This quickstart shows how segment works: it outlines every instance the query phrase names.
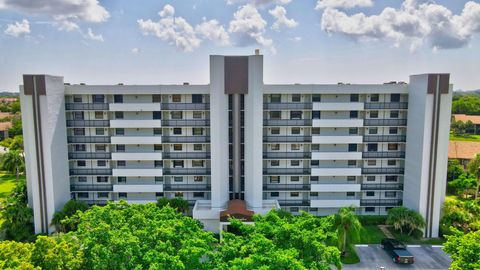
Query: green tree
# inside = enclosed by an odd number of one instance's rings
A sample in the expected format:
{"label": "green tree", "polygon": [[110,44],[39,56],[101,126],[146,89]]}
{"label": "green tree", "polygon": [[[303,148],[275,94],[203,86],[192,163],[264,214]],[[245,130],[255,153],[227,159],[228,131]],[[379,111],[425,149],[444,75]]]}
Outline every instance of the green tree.
{"label": "green tree", "polygon": [[45,270],[50,269],[60,269],[77,270],[84,269],[84,254],[79,239],[73,235],[69,234],[55,234],[51,236],[39,236],[35,242],[31,258],[32,264]]}
{"label": "green tree", "polygon": [[169,206],[173,208],[182,213],[186,213],[189,209],[188,201],[187,201],[182,198],[180,198],[176,197],[171,199],[164,197],[157,199],[157,206],[161,208],[162,208],[168,205]]}
{"label": "green tree", "polygon": [[476,231],[465,234],[459,233],[451,236],[447,236],[447,240],[444,245],[444,251],[451,255],[452,263],[449,269],[454,270],[475,270],[480,269],[480,231]]}
{"label": "green tree", "polygon": [[30,270],[34,269],[37,270],[41,270],[41,267],[36,267],[31,263],[31,259],[33,250],[33,244],[29,243],[24,243],[12,241],[0,241],[0,269],[15,269]]}
{"label": "green tree", "polygon": [[448,183],[448,186],[457,192],[457,194],[461,195],[465,198],[469,197],[468,196],[469,191],[474,190],[477,188],[477,178],[473,175],[469,173],[467,174],[463,174],[459,176],[460,177]]}
{"label": "green tree", "polygon": [[338,240],[338,247],[345,253],[347,245],[354,241],[358,240],[360,238],[360,234],[362,230],[362,226],[355,212],[355,207],[345,207],[339,209],[338,213],[335,218],[335,226],[337,230],[339,235]]}
{"label": "green tree", "polygon": [[75,230],[78,224],[78,218],[76,215],[77,211],[84,211],[88,209],[88,205],[84,202],[75,200],[69,200],[63,207],[61,211],[56,212],[53,216],[51,223],[55,227],[57,231],[64,232]]}
{"label": "green tree", "polygon": [[23,156],[19,150],[10,150],[2,156],[2,169],[13,173],[16,174],[16,179],[18,183],[20,173],[23,173],[25,169],[25,165]]}
{"label": "green tree", "polygon": [[441,230],[444,235],[449,235],[454,234],[455,229],[466,233],[478,229],[478,223],[480,216],[480,206],[478,201],[471,200],[467,201],[454,200],[450,200],[445,202],[443,210],[443,215],[440,221],[440,226]]}
{"label": "green tree", "polygon": [[451,124],[451,129],[455,135],[463,135],[465,132],[465,123],[461,121],[457,121],[453,120]]}
{"label": "green tree", "polygon": [[480,183],[480,154],[477,154],[474,159],[470,160],[470,161],[467,165],[467,171],[472,174],[477,178],[477,186],[475,189],[475,199],[479,198],[478,197],[478,191]]}
{"label": "green tree", "polygon": [[398,230],[402,236],[406,230],[410,236],[413,232],[418,229],[422,229],[425,225],[425,221],[423,217],[417,212],[412,210],[405,207],[394,207],[388,211],[387,220],[387,224],[393,226],[395,230]]}
{"label": "green tree", "polygon": [[23,130],[22,129],[22,123],[20,115],[17,115],[12,118],[12,126],[8,131],[8,135],[12,137],[19,135],[22,135]]}
{"label": "green tree", "polygon": [[451,160],[448,160],[447,175],[447,181],[449,182],[461,177],[459,176],[465,173],[463,167],[461,166],[459,161],[455,159]]}

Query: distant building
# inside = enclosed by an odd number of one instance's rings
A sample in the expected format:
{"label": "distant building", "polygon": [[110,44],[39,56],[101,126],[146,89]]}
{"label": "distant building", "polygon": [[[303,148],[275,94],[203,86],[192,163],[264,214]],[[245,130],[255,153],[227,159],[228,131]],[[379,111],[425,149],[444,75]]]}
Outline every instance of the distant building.
{"label": "distant building", "polygon": [[460,121],[465,123],[469,121],[473,122],[474,128],[473,130],[466,130],[466,133],[473,134],[480,134],[480,117],[479,115],[475,115],[457,114],[453,114],[452,117],[455,121]]}
{"label": "distant building", "polygon": [[12,123],[10,122],[0,122],[0,140],[2,140],[9,137],[8,134],[8,130],[12,127]]}
{"label": "distant building", "polygon": [[3,103],[10,103],[15,102],[19,99],[15,98],[0,98],[0,102]]}
{"label": "distant building", "polygon": [[477,154],[480,154],[480,142],[464,141],[450,141],[449,143],[448,158],[451,159],[455,159],[459,160],[462,165],[466,166],[468,162],[474,158]]}

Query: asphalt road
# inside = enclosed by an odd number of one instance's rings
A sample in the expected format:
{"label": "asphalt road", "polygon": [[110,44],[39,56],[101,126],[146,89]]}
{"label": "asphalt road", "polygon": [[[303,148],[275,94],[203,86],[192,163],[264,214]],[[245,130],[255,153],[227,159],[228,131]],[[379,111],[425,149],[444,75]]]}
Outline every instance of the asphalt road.
{"label": "asphalt road", "polygon": [[448,269],[450,265],[451,261],[447,254],[444,253],[440,246],[422,245],[413,245],[407,246],[407,250],[410,251],[415,258],[415,263],[411,265],[400,265],[393,263],[392,258],[378,245],[364,245],[366,246],[358,245],[356,249],[361,261],[360,263],[352,265],[343,265],[343,269],[350,270],[348,269],[363,270],[372,270],[379,269],[383,266],[385,270],[404,269],[438,270]]}

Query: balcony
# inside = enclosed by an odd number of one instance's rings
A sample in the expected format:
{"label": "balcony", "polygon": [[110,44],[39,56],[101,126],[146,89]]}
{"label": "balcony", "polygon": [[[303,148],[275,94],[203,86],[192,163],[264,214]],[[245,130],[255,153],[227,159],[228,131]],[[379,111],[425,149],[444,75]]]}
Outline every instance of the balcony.
{"label": "balcony", "polygon": [[78,198],[77,200],[84,202],[90,206],[95,205],[101,205],[99,206],[107,205],[108,201],[109,200],[83,200]]}
{"label": "balcony", "polygon": [[211,171],[210,168],[164,168],[164,175],[210,175]]}
{"label": "balcony", "polygon": [[111,153],[107,152],[73,152],[75,153],[68,153],[69,159],[110,159],[111,157]]}
{"label": "balcony", "polygon": [[67,127],[109,127],[110,123],[109,120],[67,120]]}
{"label": "balcony", "polygon": [[107,103],[66,103],[65,105],[65,109],[68,110],[78,110],[82,111],[89,110],[108,110],[109,108],[109,104]]}
{"label": "balcony", "polygon": [[360,201],[360,205],[363,206],[401,206],[403,203],[404,202],[400,199],[363,199]]}
{"label": "balcony", "polygon": [[311,171],[311,175],[314,176],[361,176],[362,172],[361,168],[355,168],[357,167],[352,168],[345,165],[345,167],[333,168],[312,168]]}
{"label": "balcony", "polygon": [[161,106],[162,110],[209,110],[210,108],[210,104],[208,103],[162,103]]}
{"label": "balcony", "polygon": [[162,152],[160,151],[158,152],[116,152],[112,153],[112,160],[123,160],[127,161],[144,160],[150,160],[148,161],[157,160],[161,160],[162,158]]}
{"label": "balcony", "polygon": [[67,139],[68,143],[110,143],[110,137],[108,136],[68,136]]}
{"label": "balcony", "polygon": [[310,204],[309,200],[278,200],[278,202],[281,207],[290,206],[309,206]]}
{"label": "balcony", "polygon": [[308,159],[311,157],[311,153],[309,152],[282,152],[274,151],[272,152],[263,152],[263,158],[266,159]]}
{"label": "balcony", "polygon": [[210,125],[210,120],[208,119],[195,120],[193,119],[183,119],[179,120],[162,120],[162,125],[165,126],[173,126],[171,127],[177,126],[181,127],[190,126],[195,126],[206,127]]}
{"label": "balcony", "polygon": [[312,125],[312,127],[362,127],[363,125],[363,119],[314,119]]}
{"label": "balcony", "polygon": [[148,177],[163,176],[163,172],[161,168],[154,168],[148,167],[150,168],[116,168],[112,170],[113,174],[113,176],[123,176],[127,177],[131,176],[136,177]]}
{"label": "balcony", "polygon": [[210,136],[162,136],[162,138],[163,142],[168,143],[209,143],[210,141]]}
{"label": "balcony", "polygon": [[198,151],[200,152],[163,152],[163,159],[209,159],[210,157],[210,152],[202,152]]}
{"label": "balcony", "polygon": [[292,119],[266,119],[263,121],[263,125],[266,126],[311,126],[312,122],[312,120],[308,119],[300,119],[296,120]]}
{"label": "balcony", "polygon": [[363,152],[363,158],[405,158],[405,152],[403,151],[394,151],[390,152]]}
{"label": "balcony", "polygon": [[360,111],[364,110],[364,103],[362,102],[314,102],[313,105],[313,110],[334,111]]}
{"label": "balcony", "polygon": [[263,170],[263,174],[266,175],[310,175],[310,168],[264,168]]}
{"label": "balcony", "polygon": [[376,110],[381,109],[398,109],[396,110],[403,109],[408,109],[408,103],[406,102],[375,102],[370,103],[365,103],[365,109],[372,109]]}
{"label": "balcony", "polygon": [[313,135],[312,138],[312,143],[317,144],[355,144],[362,143],[362,136],[355,135],[343,136],[329,136],[317,135]]}
{"label": "balcony", "polygon": [[110,127],[115,128],[158,128],[162,126],[161,121],[162,120],[145,120],[137,119],[133,120],[133,119],[129,120],[121,119],[118,119],[114,120],[110,120]]}
{"label": "balcony", "polygon": [[310,207],[319,208],[338,208],[354,206],[355,207],[359,207],[360,205],[360,200],[356,199],[311,199],[310,203]]}
{"label": "balcony", "polygon": [[361,188],[360,184],[311,184],[311,192],[358,192],[362,189]]}
{"label": "balcony", "polygon": [[365,119],[364,121],[364,125],[367,126],[406,126],[407,124],[407,119]]}
{"label": "balcony", "polygon": [[403,190],[403,184],[393,183],[392,184],[386,183],[382,183],[380,184],[361,184],[361,189],[364,190]]}
{"label": "balcony", "polygon": [[263,136],[263,142],[278,142],[282,143],[291,142],[310,142],[312,141],[312,137],[310,136]]}
{"label": "balcony", "polygon": [[406,136],[404,135],[365,135],[363,138],[364,142],[405,142],[406,140]]}
{"label": "balcony", "polygon": [[146,112],[160,111],[161,109],[160,103],[111,103],[109,106],[109,110],[112,111],[130,111],[137,112],[148,111]]}
{"label": "balcony", "polygon": [[312,159],[315,160],[361,160],[362,158],[362,153],[360,152],[349,152],[345,151],[343,152],[312,152]]}
{"label": "balcony", "polygon": [[404,174],[404,168],[363,168],[362,171],[363,174]]}
{"label": "balcony", "polygon": [[113,191],[112,185],[110,184],[74,184],[70,185],[70,191],[73,192],[82,192],[97,191],[104,192]]}
{"label": "balcony", "polygon": [[211,189],[211,185],[209,184],[199,184],[193,183],[191,184],[164,184],[164,191],[181,191],[185,192],[192,191],[210,191]]}
{"label": "balcony", "polygon": [[304,109],[311,110],[312,108],[312,103],[296,103],[292,102],[290,103],[264,103],[264,110],[300,110]]}
{"label": "balcony", "polygon": [[116,184],[114,185],[113,186],[113,192],[134,192],[145,193],[158,192],[162,192],[164,191],[163,184]]}
{"label": "balcony", "polygon": [[159,136],[152,135],[150,136],[112,136],[111,139],[111,144],[124,144],[128,145],[133,144],[161,144],[162,142],[162,136],[158,135]]}
{"label": "balcony", "polygon": [[70,169],[70,175],[112,175],[112,170],[110,169]]}
{"label": "balcony", "polygon": [[309,191],[310,189],[310,184],[264,184],[263,187],[263,191],[297,191],[295,190],[304,191]]}

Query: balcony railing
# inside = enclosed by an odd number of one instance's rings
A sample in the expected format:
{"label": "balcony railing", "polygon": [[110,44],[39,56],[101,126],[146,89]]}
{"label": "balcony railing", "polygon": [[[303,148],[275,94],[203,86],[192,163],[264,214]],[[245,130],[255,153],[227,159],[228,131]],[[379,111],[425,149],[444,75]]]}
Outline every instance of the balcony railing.
{"label": "balcony railing", "polygon": [[172,143],[201,143],[210,142],[210,136],[162,136],[162,140],[163,142]]}
{"label": "balcony railing", "polygon": [[210,168],[164,168],[163,170],[163,174],[166,175],[210,175],[211,171]]}
{"label": "balcony railing", "polygon": [[310,190],[310,184],[264,184],[263,186],[263,190],[266,191],[273,191],[292,190]]}
{"label": "balcony railing", "polygon": [[110,121],[108,120],[67,120],[67,126],[70,127],[109,127],[110,123]]}
{"label": "balcony railing", "polygon": [[210,104],[208,103],[162,103],[161,106],[162,110],[209,110],[210,108]]}
{"label": "balcony railing", "polygon": [[266,175],[310,175],[311,171],[310,168],[265,168],[267,169],[263,169],[263,174]]}
{"label": "balcony railing", "polygon": [[309,152],[278,152],[274,151],[276,152],[263,152],[263,158],[268,159],[294,159],[311,158],[311,153]]}
{"label": "balcony railing", "polygon": [[361,184],[361,189],[364,190],[403,190],[403,184],[397,184],[399,183],[393,184],[383,183],[381,184]]}
{"label": "balcony railing", "polygon": [[406,140],[406,136],[404,135],[366,135],[363,138],[365,143],[366,142],[405,142]]}
{"label": "balcony railing", "polygon": [[362,170],[362,174],[404,174],[404,168],[363,168]]}
{"label": "balcony railing", "polygon": [[80,192],[85,191],[85,192],[92,191],[113,191],[113,187],[112,184],[72,184],[74,185],[70,185],[70,191],[76,192]]}
{"label": "balcony railing", "polygon": [[109,108],[109,104],[107,103],[66,103],[65,106],[66,110],[108,110]]}
{"label": "balcony railing", "polygon": [[407,124],[407,119],[365,119],[364,122],[364,126],[406,126]]}
{"label": "balcony railing", "polygon": [[68,143],[110,143],[110,137],[108,136],[68,136],[67,139]]}
{"label": "balcony railing", "polygon": [[374,102],[370,103],[365,103],[365,109],[408,109],[408,103],[406,102]]}
{"label": "balcony railing", "polygon": [[107,152],[76,152],[72,153],[69,153],[69,159],[111,159],[111,153]]}
{"label": "balcony railing", "polygon": [[210,120],[206,119],[198,120],[190,119],[186,119],[174,120],[170,119],[168,120],[162,120],[162,126],[209,126],[210,124]]}
{"label": "balcony railing", "polygon": [[211,185],[209,184],[163,184],[163,190],[166,191],[210,191],[211,187]]}
{"label": "balcony railing", "polygon": [[92,205],[105,205],[107,204],[109,200],[81,200],[77,198],[78,200],[86,203],[91,206]]}
{"label": "balcony railing", "polygon": [[401,199],[363,199],[361,200],[360,201],[360,205],[363,206],[401,206],[403,202]]}
{"label": "balcony railing", "polygon": [[264,142],[310,142],[312,141],[312,137],[310,136],[264,136],[263,139]]}
{"label": "balcony railing", "polygon": [[297,119],[299,120],[293,119],[267,119],[263,121],[264,126],[311,126],[312,124],[312,120],[310,119]]}
{"label": "balcony railing", "polygon": [[268,110],[270,109],[274,110],[289,109],[312,109],[312,103],[297,103],[291,102],[293,103],[264,103],[264,109]]}
{"label": "balcony railing", "polygon": [[70,169],[70,175],[112,175],[112,170],[110,169]]}
{"label": "balcony railing", "polygon": [[[278,202],[280,205],[281,206],[310,206],[310,201],[308,200],[278,200]],[[276,198],[271,198],[274,199]]]}
{"label": "balcony railing", "polygon": [[363,152],[362,157],[365,158],[405,158],[405,152],[403,151],[396,151],[394,152]]}
{"label": "balcony railing", "polygon": [[210,157],[210,152],[163,152],[162,154],[162,158],[165,159],[209,159]]}

